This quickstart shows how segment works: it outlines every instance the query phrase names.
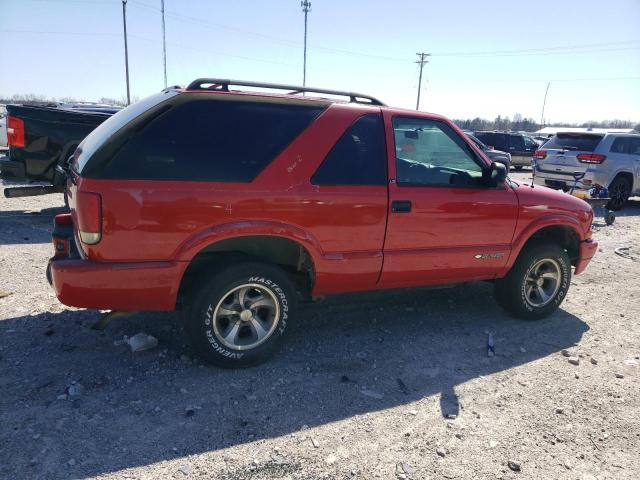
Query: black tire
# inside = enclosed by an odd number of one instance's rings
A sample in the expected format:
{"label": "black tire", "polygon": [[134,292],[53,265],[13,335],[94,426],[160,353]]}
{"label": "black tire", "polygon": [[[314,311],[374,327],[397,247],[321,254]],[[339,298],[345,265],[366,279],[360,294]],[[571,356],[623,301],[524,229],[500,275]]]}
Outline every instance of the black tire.
{"label": "black tire", "polygon": [[[193,347],[199,356],[209,363],[226,368],[248,367],[264,361],[276,352],[286,331],[291,318],[295,318],[297,300],[294,286],[285,273],[277,267],[254,261],[245,261],[234,265],[221,265],[210,278],[205,277],[200,285],[196,282],[185,312],[185,329]],[[229,302],[235,294],[230,292],[247,289],[244,299],[257,292],[271,302],[273,307],[258,307],[250,310],[254,315],[251,319],[243,318],[242,313],[249,310],[250,298],[241,307],[239,303],[231,305]],[[259,312],[261,308],[269,310],[270,322],[259,322],[264,331],[269,330],[263,340],[259,340],[257,329],[251,325],[255,320],[259,320],[254,311]],[[226,342],[222,332],[231,332],[236,324],[235,342]],[[218,316],[218,311],[226,311],[237,310],[235,314]],[[262,342],[251,348],[253,337]]]}
{"label": "black tire", "polygon": [[615,220],[615,213],[614,213],[611,211],[607,211],[604,217],[606,225],[610,226],[610,225],[614,224]]}
{"label": "black tire", "polygon": [[[494,294],[497,302],[511,314],[519,318],[534,320],[546,317],[558,308],[566,296],[571,280],[571,266],[569,256],[561,246],[549,243],[542,243],[525,247],[506,277],[495,281]],[[531,282],[531,276],[537,276],[533,270],[538,264],[542,267],[547,264],[553,268],[539,276],[538,282],[542,277],[540,288],[549,296],[546,301],[537,293],[538,285]],[[542,278],[557,268],[557,281],[550,278]],[[536,292],[530,291],[529,288],[535,288]],[[554,293],[549,293],[549,289]]]}
{"label": "black tire", "polygon": [[514,169],[517,171],[521,171],[523,168],[523,166],[521,165],[518,165],[514,166]]}
{"label": "black tire", "polygon": [[623,208],[627,201],[631,193],[632,185],[628,178],[624,177],[616,177],[609,187],[609,191],[611,198],[605,207],[610,210],[617,211]]}

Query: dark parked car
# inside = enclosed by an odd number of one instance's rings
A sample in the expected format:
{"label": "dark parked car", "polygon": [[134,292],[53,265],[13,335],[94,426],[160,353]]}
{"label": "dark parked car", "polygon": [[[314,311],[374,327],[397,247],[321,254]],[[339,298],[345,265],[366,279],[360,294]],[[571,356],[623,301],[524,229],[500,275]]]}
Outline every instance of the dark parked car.
{"label": "dark parked car", "polygon": [[497,131],[477,131],[473,133],[480,141],[496,149],[510,153],[512,165],[519,171],[524,166],[531,166],[533,153],[538,149],[539,145],[532,137],[520,133]]}
{"label": "dark parked car", "polygon": [[27,182],[33,181],[48,182],[49,186],[37,186],[15,187],[5,189],[5,196],[11,197],[37,195],[48,193],[63,192],[65,187],[65,174],[55,167],[65,167],[68,159],[77,147],[87,135],[119,109],[118,107],[95,106],[95,105],[72,106],[65,108],[18,105],[7,105],[8,117],[7,125],[9,156],[0,160],[0,178],[8,180]]}

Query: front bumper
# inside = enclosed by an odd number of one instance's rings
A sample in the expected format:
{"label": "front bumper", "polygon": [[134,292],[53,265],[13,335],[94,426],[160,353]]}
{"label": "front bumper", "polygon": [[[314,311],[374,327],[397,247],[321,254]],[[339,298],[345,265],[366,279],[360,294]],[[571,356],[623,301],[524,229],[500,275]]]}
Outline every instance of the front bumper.
{"label": "front bumper", "polygon": [[598,242],[594,240],[590,239],[581,242],[579,246],[579,253],[577,261],[576,261],[574,274],[579,274],[583,272],[597,251],[598,246]]}

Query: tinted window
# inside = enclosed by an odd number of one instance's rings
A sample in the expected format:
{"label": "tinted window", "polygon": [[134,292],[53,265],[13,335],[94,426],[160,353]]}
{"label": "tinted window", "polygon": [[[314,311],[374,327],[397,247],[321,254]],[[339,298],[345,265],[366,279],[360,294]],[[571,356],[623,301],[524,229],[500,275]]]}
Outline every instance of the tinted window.
{"label": "tinted window", "polygon": [[640,137],[632,137],[630,140],[630,148],[629,153],[636,155],[640,155]]}
{"label": "tinted window", "polygon": [[545,148],[550,149],[574,150],[585,151],[594,151],[600,141],[603,137],[599,135],[576,133],[560,133],[553,136],[548,142],[544,144]]}
{"label": "tinted window", "polygon": [[534,150],[538,148],[538,143],[529,137],[524,136],[526,137],[523,137],[525,148],[528,150]]}
{"label": "tinted window", "polygon": [[386,185],[386,160],[383,123],[380,115],[365,115],[357,120],[342,136],[323,161],[311,180],[314,185]]}
{"label": "tinted window", "polygon": [[475,136],[486,145],[495,146],[495,135],[491,133],[481,132],[475,132]]}
{"label": "tinted window", "polygon": [[445,186],[475,186],[481,184],[483,169],[472,150],[448,124],[438,121],[404,117],[395,117],[393,121],[396,159],[396,181],[398,185]]}
{"label": "tinted window", "polygon": [[509,146],[510,150],[516,150],[521,151],[525,150],[525,144],[524,139],[522,136],[516,135],[509,135]]}
{"label": "tinted window", "polygon": [[294,139],[300,134],[321,111],[322,107],[254,102],[203,99],[178,104],[154,119],[116,153],[106,166],[102,176],[106,178],[150,179],[164,179],[231,182],[250,182]]}
{"label": "tinted window", "polygon": [[488,146],[486,145],[473,135],[468,133],[467,132],[467,136],[476,144],[476,146],[482,150],[489,150]]}
{"label": "tinted window", "polygon": [[78,172],[83,173],[84,168],[91,157],[109,138],[133,120],[159,104],[179,94],[174,90],[171,90],[150,96],[121,110],[102,123],[89,134],[81,143],[74,156],[74,167]]}
{"label": "tinted window", "polygon": [[610,150],[613,153],[629,153],[629,138],[625,137],[619,137],[614,140]]}

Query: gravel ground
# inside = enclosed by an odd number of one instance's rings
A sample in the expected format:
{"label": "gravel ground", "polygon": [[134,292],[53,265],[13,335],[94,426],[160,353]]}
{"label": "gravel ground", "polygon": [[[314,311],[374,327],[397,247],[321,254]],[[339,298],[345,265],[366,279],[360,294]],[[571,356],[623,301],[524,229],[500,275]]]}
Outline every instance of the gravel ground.
{"label": "gravel ground", "polygon": [[[0,290],[10,295],[0,298],[0,479],[128,478],[287,479],[404,479],[445,478],[636,479],[640,470],[640,367],[640,263],[614,254],[615,247],[640,245],[640,199],[635,199],[610,228],[598,219],[594,230],[601,249],[585,273],[575,278],[563,308],[546,320],[530,322],[511,319],[493,302],[491,285],[482,282],[444,290],[419,289],[334,297],[320,304],[304,306],[281,354],[265,365],[235,372],[206,366],[193,359],[176,314],[147,314],[113,321],[103,332],[90,329],[97,312],[67,308],[57,302],[43,274],[51,250],[49,235],[52,217],[63,209],[61,194],[21,199],[0,199]],[[160,339],[157,349],[132,354],[122,338],[143,331]],[[496,356],[487,357],[487,333],[493,334]]]}

